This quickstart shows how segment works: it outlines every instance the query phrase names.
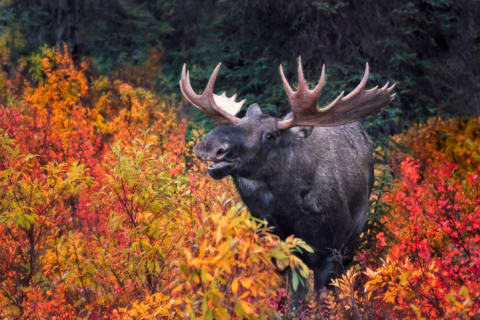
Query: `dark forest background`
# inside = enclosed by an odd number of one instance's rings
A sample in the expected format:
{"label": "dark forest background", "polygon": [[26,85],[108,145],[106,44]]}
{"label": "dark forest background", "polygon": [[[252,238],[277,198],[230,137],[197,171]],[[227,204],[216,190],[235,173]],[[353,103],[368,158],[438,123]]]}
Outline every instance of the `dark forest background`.
{"label": "dark forest background", "polygon": [[[432,115],[458,116],[480,114],[480,0],[392,0],[388,1],[358,0],[307,0],[303,1],[275,0],[251,1],[197,0],[4,0],[0,2],[0,59],[4,72],[12,72],[12,66],[20,62],[27,68],[43,46],[66,44],[77,61],[89,59],[96,73],[111,74],[180,100],[178,82],[182,64],[187,62],[192,74],[194,87],[200,89],[205,83],[215,65],[222,60],[223,66],[217,85],[218,91],[237,92],[250,103],[259,102],[266,112],[278,115],[286,113],[289,108],[278,73],[278,65],[282,62],[293,82],[296,77],[296,58],[301,54],[308,79],[317,80],[323,63],[327,66],[328,81],[319,105],[325,104],[344,89],[352,89],[362,76],[366,60],[372,66],[369,87],[389,81],[396,81],[398,97],[388,109],[366,121],[367,129],[375,136],[387,136],[403,129],[413,121],[421,121]],[[212,126],[204,116],[185,107],[191,115],[193,126]]]}

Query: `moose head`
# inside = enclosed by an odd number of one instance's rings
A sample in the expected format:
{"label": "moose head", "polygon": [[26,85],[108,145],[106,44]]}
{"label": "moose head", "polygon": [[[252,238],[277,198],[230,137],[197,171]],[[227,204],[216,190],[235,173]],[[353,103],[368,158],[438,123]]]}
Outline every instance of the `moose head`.
{"label": "moose head", "polygon": [[301,61],[299,61],[298,70],[298,89],[294,91],[286,79],[281,64],[279,70],[292,110],[283,120],[263,114],[258,104],[252,104],[248,109],[245,117],[241,119],[235,116],[240,110],[245,101],[236,102],[236,94],[229,98],[225,93],[218,95],[213,92],[214,86],[221,64],[220,62],[214,70],[203,93],[199,95],[195,93],[190,84],[189,73],[184,65],[182,72],[180,84],[181,91],[186,100],[194,106],[211,117],[217,124],[230,126],[220,126],[211,131],[194,149],[195,155],[203,160],[212,162],[208,168],[209,174],[216,179],[220,179],[228,175],[247,175],[251,177],[257,174],[266,175],[265,171],[256,172],[262,160],[266,163],[269,158],[274,158],[278,150],[288,143],[292,143],[310,133],[311,129],[304,126],[326,127],[337,126],[357,121],[370,114],[377,112],[394,98],[395,94],[390,94],[395,85],[388,87],[388,83],[382,88],[375,87],[369,90],[364,90],[369,74],[369,66],[367,62],[363,77],[358,86],[347,95],[342,92],[329,104],[320,110],[317,106],[317,100],[325,84],[325,65],[323,65],[320,79],[315,87],[310,90],[304,76]]}

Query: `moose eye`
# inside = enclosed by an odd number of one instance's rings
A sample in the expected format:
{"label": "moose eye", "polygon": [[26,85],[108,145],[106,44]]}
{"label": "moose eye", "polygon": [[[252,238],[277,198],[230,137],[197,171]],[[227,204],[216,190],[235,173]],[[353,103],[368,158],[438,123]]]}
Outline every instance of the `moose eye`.
{"label": "moose eye", "polygon": [[275,134],[271,132],[267,132],[265,135],[265,139],[269,141],[274,140],[275,138]]}

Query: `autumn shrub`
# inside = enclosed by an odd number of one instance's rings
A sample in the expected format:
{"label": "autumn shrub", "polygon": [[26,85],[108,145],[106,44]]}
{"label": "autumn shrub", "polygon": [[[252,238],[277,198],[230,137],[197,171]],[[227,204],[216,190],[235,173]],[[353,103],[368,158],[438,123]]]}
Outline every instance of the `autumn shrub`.
{"label": "autumn shrub", "polygon": [[480,118],[476,117],[470,118],[449,119],[443,120],[439,118],[431,118],[424,124],[419,124],[414,126],[404,134],[396,136],[393,140],[401,146],[405,147],[413,157],[420,160],[429,162],[431,164],[441,166],[445,164],[451,163],[456,165],[455,172],[455,176],[460,176],[474,171],[480,167]]}
{"label": "autumn shrub", "polygon": [[[296,317],[289,313],[285,280],[276,272],[289,267],[295,271],[292,280],[294,285],[309,275],[309,270],[293,253],[299,250],[312,250],[302,240],[291,237],[281,242],[264,222],[253,219],[241,204],[230,180],[214,181],[205,174],[206,168],[191,155],[191,147],[202,132],[193,132],[194,141],[185,141],[186,124],[177,120],[175,108],[165,99],[143,88],[92,73],[86,63],[76,64],[62,50],[45,48],[41,53],[30,58],[20,71],[5,79],[0,89],[0,262],[0,318],[5,319],[179,319],[263,319]],[[335,319],[474,319],[479,316],[480,300],[480,189],[480,118],[464,119],[432,119],[392,139],[396,147],[376,170],[377,186],[371,198],[372,208],[364,241],[349,268],[319,295],[309,294],[308,316]]]}
{"label": "autumn shrub", "polygon": [[476,319],[480,314],[480,268],[480,172],[478,164],[480,153],[479,118],[442,120],[433,118],[425,124],[416,126],[404,134],[394,137],[394,141],[403,148],[395,152],[393,161],[394,187],[383,195],[381,200],[390,208],[381,221],[387,230],[377,234],[377,247],[359,252],[356,257],[358,263],[333,283],[334,289],[328,297],[331,309],[330,313],[341,319],[346,317],[376,319]]}
{"label": "autumn shrub", "polygon": [[0,100],[6,103],[0,107],[0,318],[5,319],[173,319],[236,318],[257,319],[277,317],[276,295],[286,284],[276,271],[291,267],[297,278],[308,275],[308,268],[292,253],[298,250],[311,250],[304,242],[293,237],[280,241],[263,222],[251,218],[236,196],[231,181],[211,181],[206,175],[206,166],[195,161],[190,153],[191,145],[184,140],[186,124],[176,119],[174,107],[149,91],[126,83],[92,75],[86,64],[76,65],[63,50],[47,48],[28,62],[34,75],[15,91],[4,90]]}

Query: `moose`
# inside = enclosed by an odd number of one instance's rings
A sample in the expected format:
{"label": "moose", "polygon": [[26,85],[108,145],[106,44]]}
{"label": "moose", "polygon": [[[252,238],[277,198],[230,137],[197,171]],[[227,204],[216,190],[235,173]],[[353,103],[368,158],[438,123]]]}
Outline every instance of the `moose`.
{"label": "moose", "polygon": [[357,87],[346,96],[343,91],[327,107],[317,107],[317,100],[325,84],[325,64],[322,68],[320,79],[314,88],[310,89],[305,79],[300,57],[298,63],[298,90],[293,90],[286,78],[280,64],[280,75],[292,111],[282,118],[278,118],[263,114],[258,104],[250,104],[244,118],[236,117],[245,101],[236,102],[237,93],[230,97],[225,94],[217,95],[213,91],[221,63],[216,66],[203,93],[197,95],[191,86],[189,74],[184,64],[181,75],[180,86],[183,97],[192,105],[208,115],[219,125],[207,134],[194,148],[194,154],[202,160],[209,162],[208,172],[215,180],[231,175],[238,192],[253,216],[267,221],[282,240],[290,235],[302,238],[314,249],[314,253],[305,252],[299,256],[314,273],[314,285],[316,290],[323,288],[333,276],[340,271],[334,252],[345,252],[353,246],[365,225],[369,197],[373,184],[372,142],[358,121],[366,116],[377,112],[392,101],[396,95],[392,91],[395,85],[386,84],[381,88],[375,87],[366,91],[365,87],[369,74],[369,66],[367,62],[363,77]]}

